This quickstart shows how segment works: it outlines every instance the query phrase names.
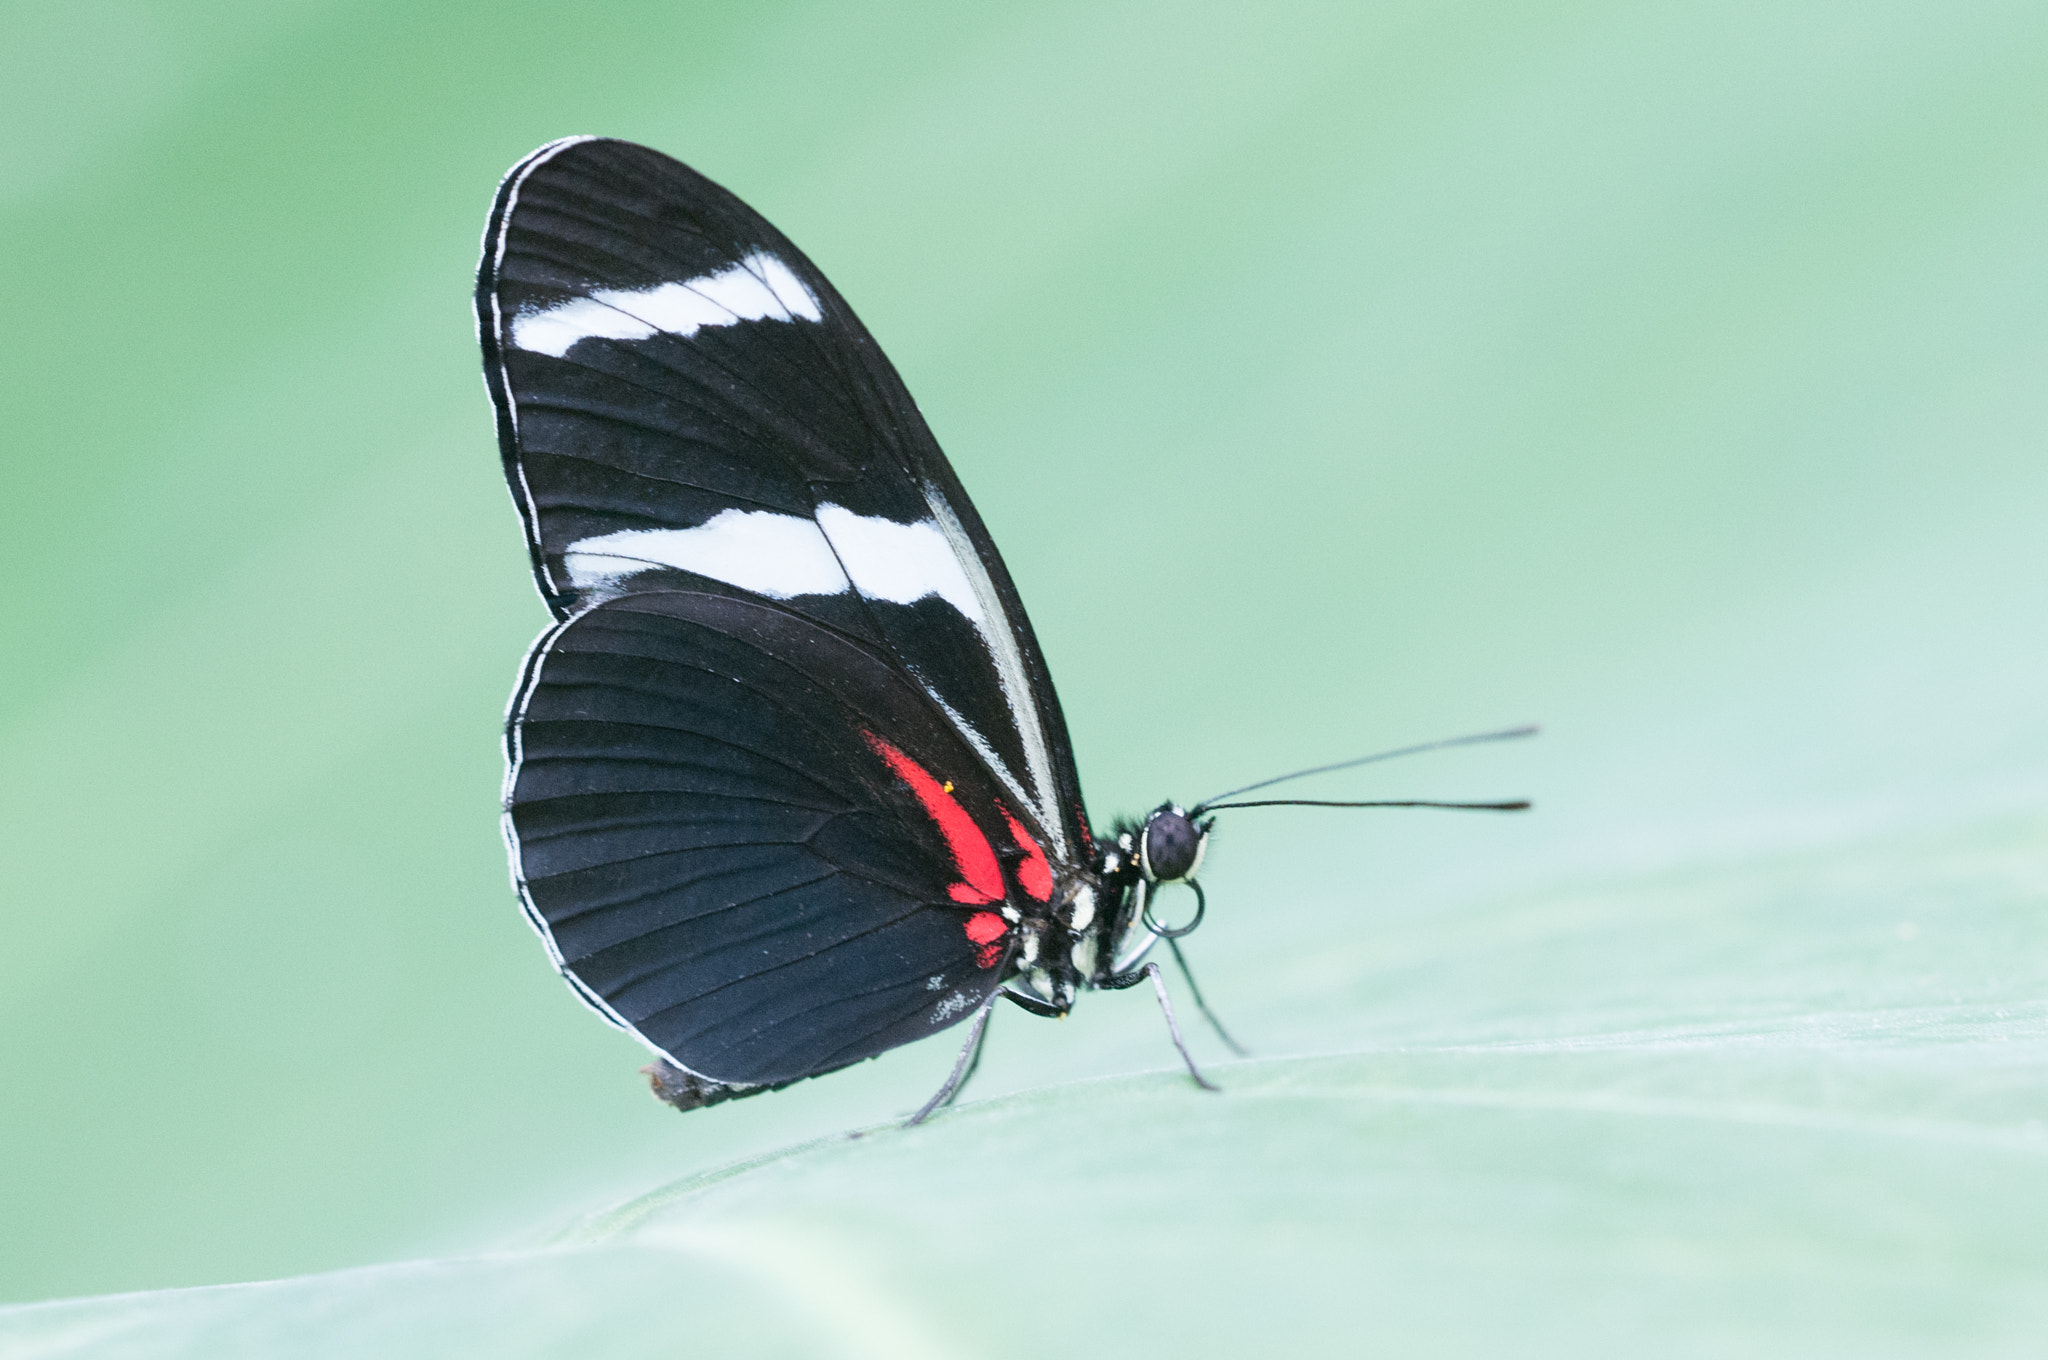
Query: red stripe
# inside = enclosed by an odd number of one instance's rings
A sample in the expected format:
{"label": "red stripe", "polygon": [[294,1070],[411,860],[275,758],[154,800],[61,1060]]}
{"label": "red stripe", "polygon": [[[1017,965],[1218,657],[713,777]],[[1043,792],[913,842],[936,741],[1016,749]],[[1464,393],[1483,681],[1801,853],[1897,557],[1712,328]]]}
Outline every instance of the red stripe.
{"label": "red stripe", "polygon": [[1000,942],[1008,932],[1009,926],[999,914],[982,910],[974,914],[963,924],[968,941],[976,946],[975,960],[978,967],[985,970],[995,967],[1002,957],[1003,947]]}
{"label": "red stripe", "polygon": [[1000,901],[1005,896],[1003,878],[994,849],[971,817],[935,778],[909,756],[872,732],[863,734],[869,745],[888,763],[893,772],[907,784],[938,827],[963,882],[950,885],[948,891],[954,902],[977,905]]}
{"label": "red stripe", "polygon": [[1025,852],[1025,858],[1019,863],[1016,873],[1018,883],[1028,895],[1040,902],[1047,902],[1052,894],[1053,880],[1048,861],[1041,848],[1018,819],[999,803],[998,808],[1007,821],[1015,841]]}

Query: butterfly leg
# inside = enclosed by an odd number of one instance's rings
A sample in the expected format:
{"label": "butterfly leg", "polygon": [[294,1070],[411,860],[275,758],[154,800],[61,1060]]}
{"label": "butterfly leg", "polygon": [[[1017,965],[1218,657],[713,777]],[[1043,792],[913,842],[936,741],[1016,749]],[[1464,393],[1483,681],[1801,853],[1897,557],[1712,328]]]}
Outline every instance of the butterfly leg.
{"label": "butterfly leg", "polygon": [[967,1039],[947,1080],[937,1093],[907,1121],[905,1127],[915,1127],[930,1117],[936,1110],[950,1104],[978,1063],[982,1041],[995,1003],[1001,992],[992,994],[977,1010]]}
{"label": "butterfly leg", "polygon": [[1064,1018],[1068,1011],[1025,993],[1017,991],[1005,986],[998,994],[1028,1013],[1043,1018]]}
{"label": "butterfly leg", "polygon": [[1154,960],[1128,973],[1106,979],[1096,985],[1104,990],[1120,990],[1149,979],[1155,991],[1173,1043],[1181,1056],[1192,1078],[1201,1090],[1216,1091],[1221,1090],[1203,1076],[1183,1040],[1164,982],[1160,965]]}
{"label": "butterfly leg", "polygon": [[993,1009],[992,1005],[976,1026],[969,1039],[972,1055],[965,1071],[945,1096],[940,1108],[949,1108],[973,1079],[977,1073],[985,1051],[987,1033]]}
{"label": "butterfly leg", "polygon": [[1198,1009],[1226,1045],[1240,1057],[1249,1056],[1249,1051],[1234,1039],[1207,1004],[1194,978],[1177,939],[1171,936],[1164,936]]}

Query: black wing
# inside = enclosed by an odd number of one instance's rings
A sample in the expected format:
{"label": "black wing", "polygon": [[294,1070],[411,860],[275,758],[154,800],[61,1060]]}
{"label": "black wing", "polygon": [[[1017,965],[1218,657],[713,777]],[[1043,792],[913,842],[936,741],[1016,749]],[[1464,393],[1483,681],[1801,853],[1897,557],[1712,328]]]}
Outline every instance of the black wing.
{"label": "black wing", "polygon": [[1031,629],[1002,560],[896,373],[850,308],[808,260],[756,212],[684,165],[644,147],[607,139],[570,139],[539,149],[506,178],[490,221],[478,289],[479,323],[507,473],[523,513],[539,586],[559,619],[615,594],[662,585],[726,588],[768,598],[868,643],[940,698],[1062,855],[1080,857],[1087,835],[1063,717]]}
{"label": "black wing", "polygon": [[[954,975],[903,942],[926,931],[959,967],[962,910],[946,888],[961,866],[932,813],[861,733],[870,732],[970,790],[962,750],[985,772],[971,817],[1012,859],[1038,850],[1063,863],[1086,859],[1088,834],[1063,719],[1036,643],[1001,559],[895,372],[837,292],[779,232],[725,191],[670,158],[626,142],[572,138],[539,149],[506,178],[487,229],[477,295],[479,325],[507,474],[524,519],[539,587],[563,626],[537,646],[514,718],[508,825],[530,908],[584,994],[687,1068],[742,1082],[828,1060],[818,1052],[730,1071],[691,1063],[692,1052],[735,1052],[737,1029],[710,1049],[671,1049],[627,996],[648,990],[637,969],[663,967],[750,996],[758,958],[709,948],[681,919],[595,946],[634,965],[621,974],[582,951],[586,908],[625,932],[639,918],[583,897],[588,883],[729,851],[708,839],[738,818],[776,896],[741,899],[742,887],[693,889],[686,915],[724,891],[743,935],[795,918],[853,932],[780,975],[846,980],[883,935],[920,986]],[[745,758],[837,777],[837,801],[757,813],[756,795],[635,782],[718,730],[641,725],[613,711],[600,746],[639,752],[625,761],[580,746],[538,755],[560,668],[594,665],[584,645],[657,596],[745,602],[778,621],[778,663],[757,675],[690,626],[710,694],[754,684],[775,705],[806,654],[859,655],[896,677],[891,711],[934,713],[955,749],[908,736],[842,705],[802,753],[765,738]],[[868,827],[861,851],[833,850],[832,873],[803,888],[792,879],[820,872],[816,846],[778,818],[831,814],[833,827]],[[609,818],[633,819],[642,797],[691,797],[689,816],[652,818],[644,835],[613,828]],[[924,846],[918,875],[869,873],[914,832]],[[847,1061],[915,1036],[916,1018],[866,1032]],[[576,808],[573,834],[544,830],[545,805]],[[540,865],[572,843],[583,857],[566,877]]]}
{"label": "black wing", "polygon": [[1004,892],[992,836],[967,810],[1005,807],[1004,795],[979,758],[919,688],[868,649],[776,606],[718,594],[660,591],[614,597],[552,630],[535,650],[515,705],[510,823],[525,902],[564,971],[591,1003],[689,1071],[729,1084],[766,1085],[827,1071],[953,1024],[986,998],[1001,976],[1007,926],[996,909]]}

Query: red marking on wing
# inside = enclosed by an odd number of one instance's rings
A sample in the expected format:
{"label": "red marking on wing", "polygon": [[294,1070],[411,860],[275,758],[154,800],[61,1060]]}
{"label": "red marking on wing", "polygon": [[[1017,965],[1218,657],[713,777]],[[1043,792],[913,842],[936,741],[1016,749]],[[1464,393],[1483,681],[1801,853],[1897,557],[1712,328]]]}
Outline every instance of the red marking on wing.
{"label": "red marking on wing", "polygon": [[1018,883],[1028,895],[1040,902],[1049,901],[1053,887],[1053,878],[1047,859],[1039,845],[1017,818],[998,803],[998,808],[1008,823],[1016,844],[1025,851],[1025,857],[1018,865],[1016,873]]}
{"label": "red marking on wing", "polygon": [[983,911],[971,915],[963,925],[967,939],[976,946],[976,962],[978,967],[985,970],[996,966],[1004,951],[1000,942],[1010,927],[998,913]]}
{"label": "red marking on wing", "polygon": [[948,886],[950,898],[962,904],[979,905],[1002,900],[1005,894],[1000,866],[991,844],[970,816],[930,773],[894,745],[871,732],[863,734],[868,743],[909,787],[937,826],[963,882]]}

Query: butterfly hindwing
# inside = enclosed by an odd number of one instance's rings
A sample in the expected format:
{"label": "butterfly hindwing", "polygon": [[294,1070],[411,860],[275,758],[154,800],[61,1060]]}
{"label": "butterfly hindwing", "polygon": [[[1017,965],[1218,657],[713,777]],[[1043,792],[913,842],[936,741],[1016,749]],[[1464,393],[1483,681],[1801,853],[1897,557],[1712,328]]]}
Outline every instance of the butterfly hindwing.
{"label": "butterfly hindwing", "polygon": [[663,591],[620,596],[584,612],[543,638],[515,704],[514,768],[508,817],[524,897],[564,970],[594,1004],[688,1070],[724,1083],[770,1084],[839,1067],[957,1022],[996,987],[1006,927],[993,909],[1004,890],[996,856],[1035,848],[1010,825],[1004,793],[926,695],[868,649],[777,606],[724,595]]}

